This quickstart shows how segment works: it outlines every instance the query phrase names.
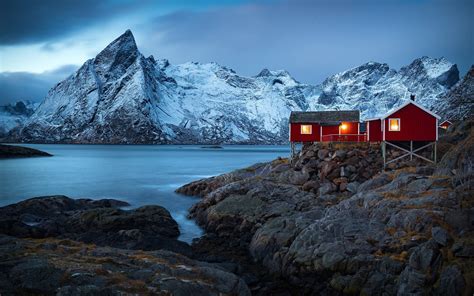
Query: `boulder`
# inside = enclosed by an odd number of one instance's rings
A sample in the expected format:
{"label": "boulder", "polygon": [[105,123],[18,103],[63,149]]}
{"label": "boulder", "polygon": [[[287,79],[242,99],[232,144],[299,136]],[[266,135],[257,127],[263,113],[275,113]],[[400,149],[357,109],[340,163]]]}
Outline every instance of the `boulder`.
{"label": "boulder", "polygon": [[440,227],[436,226],[434,227],[432,227],[431,234],[432,234],[432,238],[439,244],[442,246],[447,246],[449,241],[451,240],[451,238],[448,232],[444,229]]}
{"label": "boulder", "polygon": [[324,160],[329,154],[329,150],[325,149],[320,149],[319,151],[318,149],[317,155],[320,160]]}
{"label": "boulder", "polygon": [[336,187],[333,183],[327,182],[323,183],[322,183],[319,188],[319,194],[320,196],[328,194],[332,192],[336,189]]}
{"label": "boulder", "polygon": [[151,250],[156,249],[166,249],[189,254],[190,249],[188,244],[176,240],[180,233],[178,225],[167,210],[160,206],[146,206],[131,210],[123,210],[119,208],[129,204],[116,200],[105,200],[73,199],[63,196],[52,196],[31,199],[0,208],[0,233],[18,237],[32,237],[36,238],[55,237],[69,238],[104,246],[112,246],[121,248]]}
{"label": "boulder", "polygon": [[320,186],[320,182],[315,180],[310,180],[303,184],[302,189],[302,190],[307,191],[313,192],[313,193],[317,192]]}
{"label": "boulder", "polygon": [[347,184],[347,191],[351,192],[352,193],[356,193],[358,188],[360,184],[359,182],[355,181],[353,182],[351,182]]}

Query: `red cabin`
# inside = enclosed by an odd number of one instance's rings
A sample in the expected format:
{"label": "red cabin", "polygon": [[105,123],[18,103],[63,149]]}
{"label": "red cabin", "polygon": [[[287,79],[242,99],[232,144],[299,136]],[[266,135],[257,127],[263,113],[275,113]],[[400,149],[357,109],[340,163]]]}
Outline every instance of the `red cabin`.
{"label": "red cabin", "polygon": [[445,129],[445,130],[449,128],[449,126],[453,125],[451,124],[453,123],[448,120],[446,120],[442,122],[439,126],[441,128]]}
{"label": "red cabin", "polygon": [[347,110],[343,111],[316,111],[312,112],[292,111],[290,117],[290,142],[315,142],[338,141],[357,142],[366,141],[366,135],[360,133],[360,114],[358,110]]}
{"label": "red cabin", "polygon": [[430,142],[437,141],[438,137],[438,121],[440,117],[432,112],[411,100],[401,106],[391,111],[387,114],[381,117],[367,120],[367,127],[368,141],[372,142],[387,141],[403,141],[426,142]]}

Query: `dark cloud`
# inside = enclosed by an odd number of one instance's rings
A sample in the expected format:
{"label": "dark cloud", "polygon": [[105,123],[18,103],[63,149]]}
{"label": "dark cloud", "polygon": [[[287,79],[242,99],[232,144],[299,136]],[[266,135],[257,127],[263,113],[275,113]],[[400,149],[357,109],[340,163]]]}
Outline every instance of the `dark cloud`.
{"label": "dark cloud", "polygon": [[246,75],[255,75],[264,67],[276,69],[286,69],[298,79],[310,83],[318,83],[327,76],[369,61],[385,62],[394,67],[406,65],[416,58],[425,55],[436,57],[444,56],[453,62],[460,64],[461,70],[466,71],[472,62],[474,49],[472,34],[474,23],[472,16],[474,2],[465,0],[455,1],[390,1],[369,0],[353,1],[335,0],[337,1],[286,1],[275,4],[253,4],[200,11],[184,11],[155,19],[150,23],[145,23],[139,31],[139,47],[144,49],[145,53],[169,59],[173,62],[197,61],[204,62],[214,61],[229,66]]}
{"label": "dark cloud", "polygon": [[0,73],[0,105],[17,102],[17,101],[22,100],[41,101],[47,93],[50,88],[60,81],[66,78],[76,70],[79,68],[75,65],[67,65],[51,71],[47,71],[39,74],[26,72],[6,72]]}
{"label": "dark cloud", "polygon": [[25,44],[53,40],[60,38],[68,34],[87,27],[98,24],[116,16],[120,12],[124,12],[134,7],[129,1],[125,1],[67,0],[58,1],[56,0],[14,0],[12,1],[0,1],[0,44],[4,45]]}

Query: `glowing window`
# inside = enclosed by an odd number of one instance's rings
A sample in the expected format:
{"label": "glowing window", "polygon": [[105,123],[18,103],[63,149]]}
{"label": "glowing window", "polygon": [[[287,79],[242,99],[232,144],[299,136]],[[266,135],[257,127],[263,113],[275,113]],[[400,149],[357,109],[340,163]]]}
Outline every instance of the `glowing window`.
{"label": "glowing window", "polygon": [[400,131],[400,119],[398,118],[389,118],[389,131]]}
{"label": "glowing window", "polygon": [[312,134],[312,126],[310,125],[301,125],[301,134]]}

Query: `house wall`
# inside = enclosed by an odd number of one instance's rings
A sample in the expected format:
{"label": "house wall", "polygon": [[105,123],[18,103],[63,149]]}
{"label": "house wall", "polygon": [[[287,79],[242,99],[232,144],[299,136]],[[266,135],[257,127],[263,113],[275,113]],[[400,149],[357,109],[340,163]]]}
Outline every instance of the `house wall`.
{"label": "house wall", "polygon": [[320,125],[318,124],[314,124],[308,123],[307,125],[311,125],[312,127],[312,134],[308,135],[304,134],[301,134],[301,125],[306,125],[305,123],[291,123],[290,126],[290,141],[293,142],[313,142],[320,141]]}
{"label": "house wall", "polygon": [[383,140],[382,135],[381,124],[381,120],[379,119],[377,120],[375,120],[367,121],[367,127],[368,141],[373,142],[379,142]]}
{"label": "house wall", "polygon": [[[384,119],[385,137],[385,141],[436,141],[437,135],[437,119],[430,114],[412,104],[408,104],[408,105]],[[388,126],[389,118],[400,118],[400,131],[390,131]],[[371,140],[372,142],[372,136],[370,134]],[[372,134],[372,129],[369,131]]]}

